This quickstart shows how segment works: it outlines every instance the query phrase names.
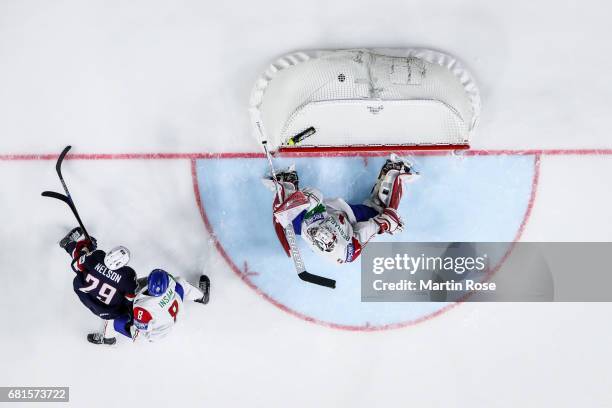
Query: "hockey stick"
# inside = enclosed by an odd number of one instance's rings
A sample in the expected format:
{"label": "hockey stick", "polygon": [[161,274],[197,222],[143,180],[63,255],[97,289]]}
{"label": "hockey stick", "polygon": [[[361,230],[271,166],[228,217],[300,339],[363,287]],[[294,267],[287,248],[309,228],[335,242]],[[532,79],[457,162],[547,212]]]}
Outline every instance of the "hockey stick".
{"label": "hockey stick", "polygon": [[62,174],[61,167],[65,157],[72,146],[66,146],[59,156],[56,165],[56,171],[64,190],[66,194],[64,195],[56,192],[50,191],[44,191],[41,195],[45,197],[54,198],[64,202],[69,206],[73,213],[86,238],[90,242],[92,242],[90,237],[79,215],[68,189]]}
{"label": "hockey stick", "polygon": [[[314,284],[334,289],[336,286],[336,281],[332,279],[327,278],[307,272],[306,268],[297,245],[296,235],[292,223],[290,223],[284,228],[286,237],[289,245],[290,252],[298,277],[302,280]],[[280,189],[278,183],[270,152],[267,147],[267,141],[263,140],[262,143],[269,165],[272,177],[274,182],[279,203],[282,202],[282,194]]]}

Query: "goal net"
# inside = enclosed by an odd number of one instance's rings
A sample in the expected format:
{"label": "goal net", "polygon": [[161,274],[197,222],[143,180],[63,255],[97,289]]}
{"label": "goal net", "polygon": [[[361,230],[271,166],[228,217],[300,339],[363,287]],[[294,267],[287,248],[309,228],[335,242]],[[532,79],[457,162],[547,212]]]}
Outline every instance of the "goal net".
{"label": "goal net", "polygon": [[478,119],[480,108],[480,99],[477,87],[471,76],[455,58],[439,52],[425,49],[356,49],[350,50],[296,52],[285,56],[273,63],[257,81],[251,94],[250,109],[254,130],[260,141],[266,141],[272,151],[298,151],[303,152],[381,150],[438,149],[461,149],[469,147],[470,136]]}

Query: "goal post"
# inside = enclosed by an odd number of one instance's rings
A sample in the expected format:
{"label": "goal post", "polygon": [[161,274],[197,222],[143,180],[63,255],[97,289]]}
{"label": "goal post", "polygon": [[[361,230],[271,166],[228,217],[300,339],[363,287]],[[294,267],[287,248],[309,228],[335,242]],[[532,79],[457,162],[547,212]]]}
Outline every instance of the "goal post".
{"label": "goal post", "polygon": [[453,57],[437,51],[412,48],[408,49],[360,49],[295,52],[282,57],[272,64],[257,81],[251,94],[250,105],[251,120],[257,137],[274,152],[355,152],[364,151],[464,149],[469,148],[470,137],[477,123],[480,111],[480,96],[473,78],[460,62]]}

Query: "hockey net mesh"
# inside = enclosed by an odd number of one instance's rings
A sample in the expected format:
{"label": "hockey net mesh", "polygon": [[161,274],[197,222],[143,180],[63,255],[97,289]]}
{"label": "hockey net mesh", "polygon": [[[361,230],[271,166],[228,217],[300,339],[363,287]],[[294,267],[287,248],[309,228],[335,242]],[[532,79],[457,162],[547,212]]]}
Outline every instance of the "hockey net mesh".
{"label": "hockey net mesh", "polygon": [[455,58],[430,50],[416,49],[402,50],[380,49],[372,50],[353,50],[298,52],[280,58],[258,79],[251,96],[251,116],[259,137],[267,141],[273,150],[289,147],[291,138],[311,126],[317,130],[314,134],[291,148],[337,146],[349,150],[356,146],[402,146],[428,146],[440,148],[447,146],[467,146],[479,114],[480,100],[477,87],[469,74]]}

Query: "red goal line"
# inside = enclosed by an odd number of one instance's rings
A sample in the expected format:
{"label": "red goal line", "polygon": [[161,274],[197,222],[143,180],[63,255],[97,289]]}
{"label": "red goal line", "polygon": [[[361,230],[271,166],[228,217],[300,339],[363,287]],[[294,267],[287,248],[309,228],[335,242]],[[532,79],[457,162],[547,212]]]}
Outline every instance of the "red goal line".
{"label": "red goal line", "polygon": [[[361,151],[300,151],[280,152],[276,154],[285,157],[355,157],[361,156],[372,157],[385,156],[391,151],[416,155],[450,155],[454,154],[468,156],[509,155],[612,155],[612,149],[504,149],[498,150],[472,149],[455,152],[451,151],[431,150],[394,149],[387,151],[373,151],[369,150]],[[261,158],[266,156],[261,152],[222,152],[216,153],[210,152],[176,153],[167,152],[159,153],[144,153],[86,153],[68,154],[65,159],[74,160],[161,160],[184,159],[188,160],[201,159]],[[0,154],[0,161],[23,161],[54,160],[58,159],[58,154],[42,154],[31,153],[27,154]]]}

